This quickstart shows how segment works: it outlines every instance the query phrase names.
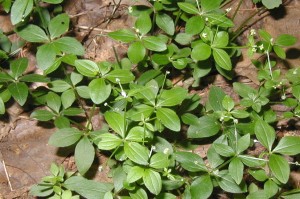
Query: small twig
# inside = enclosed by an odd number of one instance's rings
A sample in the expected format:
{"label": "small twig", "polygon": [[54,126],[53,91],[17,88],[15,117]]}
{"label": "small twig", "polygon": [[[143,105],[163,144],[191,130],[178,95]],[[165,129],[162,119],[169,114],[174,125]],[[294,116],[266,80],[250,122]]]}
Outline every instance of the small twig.
{"label": "small twig", "polygon": [[85,26],[74,26],[79,29],[87,30],[90,31],[88,30],[98,31],[102,33],[103,32],[108,33],[113,31],[106,29],[96,28]]}
{"label": "small twig", "polygon": [[9,186],[11,191],[14,191],[12,187],[12,185],[10,181],[9,175],[6,168],[5,161],[3,160],[2,162],[6,176]]}

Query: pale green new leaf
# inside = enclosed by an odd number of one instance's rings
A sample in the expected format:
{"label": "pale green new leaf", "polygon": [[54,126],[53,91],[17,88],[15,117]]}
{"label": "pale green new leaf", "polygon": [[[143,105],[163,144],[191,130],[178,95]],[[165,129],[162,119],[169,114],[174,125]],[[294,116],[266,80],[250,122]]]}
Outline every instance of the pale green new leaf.
{"label": "pale green new leaf", "polygon": [[94,159],[95,154],[95,150],[92,144],[89,139],[85,136],[77,143],[75,150],[75,162],[78,170],[81,175],[83,175],[88,171],[92,164]]}
{"label": "pale green new leaf", "polygon": [[45,32],[38,26],[31,24],[27,25],[27,26],[17,29],[17,34],[23,39],[29,42],[36,42],[38,43],[49,42],[49,39]]}
{"label": "pale green new leaf", "polygon": [[283,157],[279,155],[273,154],[271,154],[269,158],[269,164],[268,162],[269,167],[271,170],[273,174],[280,182],[284,184],[288,181],[290,173],[290,167],[287,160]]}
{"label": "pale green new leaf", "polygon": [[213,45],[212,43],[213,47],[220,48],[226,47],[228,45],[229,41],[229,34],[225,31],[221,31],[217,33],[214,38],[213,43]]}
{"label": "pale green new leaf", "polygon": [[257,138],[261,143],[264,147],[265,147],[270,151],[271,151],[273,143],[274,143],[275,137],[275,130],[267,123],[264,120],[260,119],[255,122],[255,127],[254,131]]}
{"label": "pale green new leaf", "polygon": [[144,173],[143,180],[145,184],[145,185],[149,191],[155,195],[157,195],[161,192],[162,186],[162,182],[161,177],[159,173],[155,171],[150,169],[146,169]]}
{"label": "pale green new leaf", "polygon": [[109,125],[110,129],[111,128],[123,138],[125,137],[125,130],[126,132],[125,121],[124,114],[122,113],[109,111],[104,114],[104,116],[106,121]]}
{"label": "pale green new leaf", "polygon": [[181,127],[181,125],[180,120],[176,113],[172,110],[168,108],[157,108],[157,113],[156,111],[157,118],[161,121],[164,126],[173,131],[177,131],[176,132],[180,131]]}
{"label": "pale green new leaf", "polygon": [[110,96],[111,90],[111,86],[110,84],[106,84],[105,80],[101,78],[97,78],[99,79],[94,79],[90,82],[88,86],[89,88],[91,100],[96,104],[99,104],[103,102]]}
{"label": "pale green new leaf", "polygon": [[64,109],[66,109],[70,107],[74,102],[76,99],[76,97],[74,91],[71,89],[69,89],[62,93],[61,98],[62,104]]}
{"label": "pale green new leaf", "polygon": [[275,43],[276,45],[285,46],[290,46],[294,45],[297,41],[297,38],[291,35],[287,34],[282,34],[280,35],[276,38]]}
{"label": "pale green new leaf", "polygon": [[69,146],[75,143],[80,139],[83,134],[80,130],[73,128],[62,128],[64,129],[60,129],[50,136],[48,143],[51,145],[58,147],[64,147]]}
{"label": "pale green new leaf", "polygon": [[151,30],[152,26],[152,22],[149,14],[145,12],[144,12],[140,14],[137,19],[135,23],[135,27],[138,31],[144,35],[148,33]]}
{"label": "pale green new leaf", "polygon": [[148,165],[149,154],[149,150],[144,146],[141,145],[141,144],[134,142],[125,142],[124,146],[124,150],[127,157],[132,161],[138,164],[143,165]]}
{"label": "pale green new leaf", "polygon": [[20,22],[26,17],[30,14],[33,8],[33,0],[15,0],[11,8],[11,15],[10,20],[11,18],[12,25],[15,25]]}
{"label": "pale green new leaf", "polygon": [[273,152],[278,153],[285,155],[296,155],[300,153],[300,137],[294,136],[286,136],[282,138],[277,145],[273,150]]}

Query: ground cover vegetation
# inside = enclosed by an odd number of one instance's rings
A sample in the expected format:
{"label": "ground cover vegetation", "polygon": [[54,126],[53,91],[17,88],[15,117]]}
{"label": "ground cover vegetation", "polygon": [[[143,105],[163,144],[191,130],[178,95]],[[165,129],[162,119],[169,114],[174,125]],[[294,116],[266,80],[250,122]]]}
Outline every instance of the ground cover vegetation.
{"label": "ground cover vegetation", "polygon": [[[286,59],[285,47],[294,45],[297,38],[284,33],[275,38],[264,30],[251,30],[248,36],[248,43],[244,47],[235,43],[240,31],[233,32],[234,22],[227,16],[228,12],[237,12],[238,8],[234,10],[224,8],[229,1],[217,0],[166,0],[150,1],[149,6],[144,5],[128,7],[128,13],[137,18],[133,28],[116,30],[106,35],[112,39],[128,44],[127,56],[123,58],[116,56],[116,62],[103,61],[99,62],[83,58],[85,50],[81,43],[69,34],[70,17],[62,11],[61,0],[1,0],[1,4],[5,11],[9,13],[17,35],[23,40],[15,43],[11,42],[6,35],[0,32],[0,57],[1,61],[0,84],[0,113],[5,114],[5,105],[9,100],[14,100],[21,105],[29,104],[36,108],[30,116],[40,121],[52,121],[58,130],[50,137],[49,144],[58,147],[66,147],[73,146],[75,159],[78,172],[66,172],[64,167],[53,163],[50,169],[51,175],[44,177],[39,184],[32,187],[30,193],[35,196],[51,198],[103,198],[107,199],[118,198],[144,199],[149,198],[170,199],[178,197],[188,199],[216,197],[215,193],[226,193],[231,198],[299,198],[300,189],[293,189],[288,182],[291,168],[299,165],[294,157],[300,153],[300,136],[276,136],[275,124],[282,119],[300,117],[300,72],[298,68],[294,68],[283,74],[271,56],[275,55],[281,59]],[[257,89],[243,83],[233,82],[234,91],[241,97],[237,102],[218,87],[211,85],[207,102],[201,105],[199,94],[189,92],[191,87],[197,89],[202,78],[213,73],[218,73],[229,80],[233,79],[235,62],[241,53],[241,49],[248,49],[248,57],[259,54],[265,57],[264,61],[252,60],[257,70],[257,77],[260,84]],[[112,182],[98,182],[87,179],[85,175],[93,163],[96,150],[107,155],[107,161],[102,163],[98,169],[109,167]],[[28,64],[28,59],[15,56],[26,41],[36,46],[37,67],[42,70],[43,74],[25,74]],[[106,122],[100,130],[94,130],[91,119],[98,107]],[[260,9],[271,9],[281,5],[281,1],[255,0]],[[191,151],[196,147],[201,146],[203,142],[211,144],[204,158]],[[178,76],[192,80],[188,87],[177,86],[173,79]],[[272,103],[279,103],[290,108],[279,116],[272,108]],[[263,145],[263,152],[256,156],[247,152],[257,144]],[[40,3],[54,4],[51,11]],[[33,87],[37,82],[43,86]]]}

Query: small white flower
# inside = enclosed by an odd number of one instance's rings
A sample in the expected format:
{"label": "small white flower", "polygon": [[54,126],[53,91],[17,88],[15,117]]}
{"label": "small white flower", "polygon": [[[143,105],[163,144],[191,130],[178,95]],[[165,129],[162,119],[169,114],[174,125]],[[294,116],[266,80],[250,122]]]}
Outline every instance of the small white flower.
{"label": "small white flower", "polygon": [[170,71],[166,71],[167,76],[169,73],[170,75]]}
{"label": "small white flower", "polygon": [[252,52],[256,52],[257,50],[254,46],[252,49]]}
{"label": "small white flower", "polygon": [[253,141],[254,143],[258,143],[260,142],[256,139],[254,139]]}
{"label": "small white flower", "polygon": [[208,18],[206,16],[205,21],[208,21]]}
{"label": "small white flower", "polygon": [[105,101],[104,106],[107,106],[109,104],[106,102]]}
{"label": "small white flower", "polygon": [[226,11],[228,13],[232,10],[231,6],[230,8],[227,8]]}
{"label": "small white flower", "polygon": [[233,122],[236,124],[238,124],[238,119],[234,119]]}
{"label": "small white flower", "polygon": [[127,95],[125,91],[123,91],[125,90],[121,91],[121,94],[123,97],[127,97]]}
{"label": "small white flower", "polygon": [[102,172],[103,170],[103,166],[99,166],[98,169],[99,172]]}
{"label": "small white flower", "polygon": [[133,12],[133,9],[130,5],[128,8],[128,12],[131,13]]}
{"label": "small white flower", "polygon": [[137,32],[135,33],[140,33],[140,30],[138,29],[134,30]]}
{"label": "small white flower", "polygon": [[203,38],[207,38],[207,33],[203,33],[201,34]]}
{"label": "small white flower", "polygon": [[169,152],[169,148],[165,148],[163,152],[164,154],[168,154]]}
{"label": "small white flower", "polygon": [[271,38],[270,41],[271,44],[273,44],[274,40],[274,38]]}
{"label": "small white flower", "polygon": [[286,95],[282,95],[281,98],[283,100],[285,100],[286,99]]}
{"label": "small white flower", "polygon": [[156,147],[155,146],[151,146],[152,151],[153,150],[156,150]]}
{"label": "small white flower", "polygon": [[119,80],[121,79],[117,78],[114,80],[118,83],[121,81]]}
{"label": "small white flower", "polygon": [[198,164],[198,161],[194,161],[194,164]]}
{"label": "small white flower", "polygon": [[295,76],[297,74],[297,70],[294,70],[293,73]]}
{"label": "small white flower", "polygon": [[260,50],[263,50],[264,49],[264,45],[262,43],[259,47]]}
{"label": "small white flower", "polygon": [[256,35],[256,30],[255,29],[251,29],[250,32],[251,37],[252,36]]}

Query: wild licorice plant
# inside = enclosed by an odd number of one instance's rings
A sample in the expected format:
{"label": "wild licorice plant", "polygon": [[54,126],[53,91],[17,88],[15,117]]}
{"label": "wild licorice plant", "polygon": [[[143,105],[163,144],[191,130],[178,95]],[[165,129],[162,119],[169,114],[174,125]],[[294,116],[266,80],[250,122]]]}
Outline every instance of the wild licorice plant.
{"label": "wild licorice plant", "polygon": [[[264,30],[251,30],[246,46],[239,46],[233,42],[240,32],[231,32],[234,26],[233,20],[227,17],[230,8],[224,8],[229,1],[217,0],[170,0],[150,1],[148,5],[132,6],[128,7],[128,13],[136,17],[134,28],[117,30],[106,35],[113,39],[128,44],[127,57],[120,59],[116,56],[116,62],[96,62],[82,58],[84,51],[82,44],[67,34],[70,24],[70,17],[61,11],[63,0],[1,0],[1,4],[5,11],[10,13],[12,24],[16,26],[15,33],[25,41],[36,44],[36,57],[38,68],[43,70],[43,75],[35,74],[25,74],[28,64],[28,58],[18,58],[14,56],[25,42],[12,43],[5,34],[1,32],[0,113],[5,114],[5,103],[13,99],[21,105],[27,103],[39,107],[31,113],[31,117],[41,121],[52,121],[58,130],[50,137],[49,144],[58,147],[74,146],[74,154],[78,172],[66,172],[62,166],[54,164],[50,167],[51,175],[44,177],[40,183],[32,187],[30,193],[35,196],[66,199],[83,197],[91,199],[96,198],[128,198],[139,199],[156,198],[173,199],[215,198],[217,193],[225,193],[231,198],[299,198],[300,190],[291,188],[288,183],[291,165],[299,165],[296,161],[290,161],[286,156],[294,156],[300,153],[300,138],[296,136],[285,136],[280,139],[276,137],[275,124],[283,118],[296,118],[300,116],[300,71],[296,68],[282,74],[275,61],[271,60],[270,54],[275,55],[282,59],[286,58],[284,47],[294,45],[296,40],[292,35],[283,34],[275,38]],[[178,73],[192,81],[188,86],[198,88],[201,78],[213,73],[219,73],[231,81],[233,76],[232,58],[239,56],[242,48],[248,49],[248,56],[258,53],[266,57],[264,62],[253,60],[258,72],[259,88],[255,89],[247,85],[237,82],[232,83],[234,90],[240,97],[240,101],[236,102],[220,88],[212,86],[206,104],[200,105],[200,97],[196,94],[190,94],[188,88],[176,86],[172,80]],[[95,155],[95,150],[109,154],[108,159],[98,169],[109,167],[113,182],[98,182],[87,179],[85,175],[92,165]],[[94,130],[91,117],[96,114],[96,109],[100,109],[107,124],[100,130]],[[275,102],[287,106],[291,110],[278,117],[270,105]],[[204,159],[191,151],[204,142],[210,146]],[[256,156],[249,154],[248,150],[257,144],[264,146],[262,153]],[[281,1],[257,0],[269,9],[280,5]],[[50,11],[45,7],[41,7],[41,2],[52,4],[55,9]],[[31,83],[42,82],[45,86],[32,88]],[[78,116],[85,117],[84,125],[76,120]],[[7,62],[9,68],[4,67]]]}

